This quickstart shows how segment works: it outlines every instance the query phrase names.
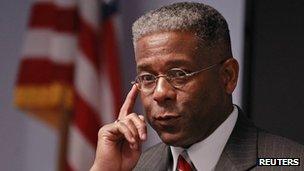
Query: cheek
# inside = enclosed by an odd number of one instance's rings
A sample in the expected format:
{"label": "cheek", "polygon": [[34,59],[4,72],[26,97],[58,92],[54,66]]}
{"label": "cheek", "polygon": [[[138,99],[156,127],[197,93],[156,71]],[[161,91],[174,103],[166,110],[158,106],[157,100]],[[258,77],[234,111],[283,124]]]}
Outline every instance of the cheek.
{"label": "cheek", "polygon": [[[203,86],[202,82],[194,82],[191,84],[185,85],[188,87],[184,87],[184,91],[182,91],[180,95],[180,99],[177,101],[183,102],[188,104],[189,102],[191,106],[191,103],[197,103],[199,102],[197,101],[202,101],[202,99],[205,99],[206,94],[207,96],[207,91],[206,86]],[[193,106],[191,107],[195,107],[197,106]],[[192,104],[193,105],[195,104]]]}
{"label": "cheek", "polygon": [[[199,90],[193,93],[192,94],[192,95],[187,98],[189,99],[186,103],[187,107],[190,111],[189,112],[189,116],[192,117],[199,115],[201,115],[202,111],[204,111],[208,105],[207,104],[209,101],[209,97],[208,93],[206,93],[205,89],[199,89]],[[193,115],[195,116],[192,116]]]}
{"label": "cheek", "polygon": [[141,96],[140,94],[142,104],[144,108],[146,119],[146,120],[148,123],[150,125],[155,129],[153,125],[152,112],[152,99],[147,96],[141,94]]}
{"label": "cheek", "polygon": [[182,105],[195,115],[199,113],[201,114],[207,112],[211,106],[213,106],[216,101],[218,92],[218,88],[211,83],[215,83],[214,80],[206,79],[205,80],[201,80],[187,86],[186,92],[185,90],[184,96],[181,97],[180,101],[183,102]]}
{"label": "cheek", "polygon": [[151,116],[151,105],[152,101],[151,100],[148,96],[141,94],[140,95],[142,104],[144,108],[146,116],[149,117]]}
{"label": "cheek", "polygon": [[187,87],[190,89],[184,89],[187,91],[182,91],[179,93],[178,94],[176,104],[177,109],[176,110],[183,115],[184,119],[185,119],[184,122],[192,122],[197,119],[197,115],[200,115],[201,111],[204,110],[205,104],[206,94],[204,89],[196,86],[194,87],[190,86],[192,87]]}

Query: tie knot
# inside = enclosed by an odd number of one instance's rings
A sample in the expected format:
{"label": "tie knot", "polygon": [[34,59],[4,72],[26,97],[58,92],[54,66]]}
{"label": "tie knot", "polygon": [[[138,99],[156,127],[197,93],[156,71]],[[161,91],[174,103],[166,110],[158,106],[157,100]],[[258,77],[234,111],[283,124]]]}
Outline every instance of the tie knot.
{"label": "tie knot", "polygon": [[186,151],[183,152],[183,153],[178,156],[177,165],[177,171],[191,171],[195,170],[191,161],[188,156]]}

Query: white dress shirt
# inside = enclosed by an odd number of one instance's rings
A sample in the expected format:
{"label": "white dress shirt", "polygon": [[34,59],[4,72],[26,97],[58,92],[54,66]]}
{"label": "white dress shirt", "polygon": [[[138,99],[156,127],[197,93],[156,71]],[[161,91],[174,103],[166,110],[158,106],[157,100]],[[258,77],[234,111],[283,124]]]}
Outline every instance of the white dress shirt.
{"label": "white dress shirt", "polygon": [[[198,171],[209,171],[214,170],[217,163],[224,148],[233,129],[235,125],[238,115],[238,110],[236,106],[234,106],[234,108],[232,112],[229,116],[213,133],[203,140],[197,143],[193,144],[190,148],[186,149],[186,150],[190,159],[195,167]],[[173,168],[172,166],[173,171],[175,171],[177,166],[177,161],[179,154],[181,154],[185,149],[184,149],[180,147],[176,147],[170,146],[173,158]]]}

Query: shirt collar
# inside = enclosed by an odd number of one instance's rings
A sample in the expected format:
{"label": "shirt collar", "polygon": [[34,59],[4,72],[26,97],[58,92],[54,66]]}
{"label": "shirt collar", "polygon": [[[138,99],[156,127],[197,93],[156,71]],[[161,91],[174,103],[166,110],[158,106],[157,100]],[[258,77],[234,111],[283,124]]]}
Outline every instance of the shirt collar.
{"label": "shirt collar", "polygon": [[[235,125],[238,115],[238,110],[236,106],[234,106],[234,108],[232,112],[229,116],[213,133],[203,140],[199,142],[194,144],[189,148],[187,150],[189,157],[196,168],[198,170],[213,170],[215,167],[225,146],[232,131]],[[172,155],[173,157],[173,171],[175,171],[177,163],[178,156],[182,153],[184,149],[180,147],[176,147],[170,146]]]}

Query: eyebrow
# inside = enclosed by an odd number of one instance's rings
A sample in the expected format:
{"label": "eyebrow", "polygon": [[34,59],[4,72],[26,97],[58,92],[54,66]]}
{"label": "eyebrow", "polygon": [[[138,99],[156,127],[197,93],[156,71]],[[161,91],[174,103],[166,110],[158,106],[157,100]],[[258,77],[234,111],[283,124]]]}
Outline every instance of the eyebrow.
{"label": "eyebrow", "polygon": [[[193,67],[193,63],[188,60],[180,59],[176,59],[178,60],[167,61],[164,65],[166,70],[167,69],[168,69],[176,67],[183,67],[181,66],[188,67]],[[153,68],[151,64],[147,62],[144,62],[140,64],[137,67],[137,72],[144,71],[149,71],[153,70]]]}

